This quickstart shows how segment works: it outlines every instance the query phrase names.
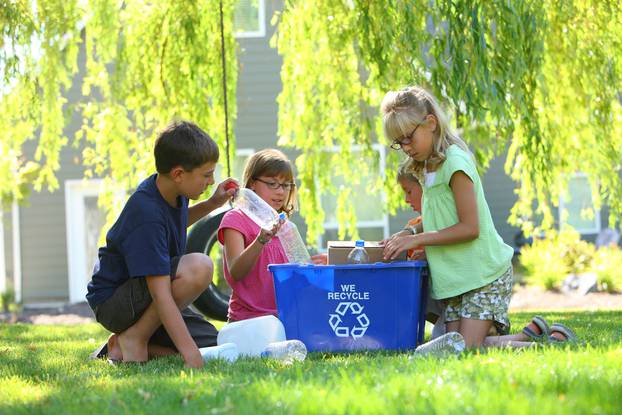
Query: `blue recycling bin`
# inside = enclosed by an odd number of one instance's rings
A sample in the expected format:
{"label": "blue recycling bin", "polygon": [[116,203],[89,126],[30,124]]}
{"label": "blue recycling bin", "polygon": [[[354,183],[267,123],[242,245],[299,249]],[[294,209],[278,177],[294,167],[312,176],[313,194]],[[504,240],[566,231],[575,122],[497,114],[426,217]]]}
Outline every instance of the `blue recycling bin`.
{"label": "blue recycling bin", "polygon": [[287,339],[298,339],[304,342],[308,350],[330,352],[385,349],[397,350],[412,349],[423,341],[428,280],[427,263],[420,261],[403,261],[403,262],[350,265],[335,265],[319,266],[303,264],[289,264],[269,265],[269,270],[273,273],[278,316],[284,326]]}

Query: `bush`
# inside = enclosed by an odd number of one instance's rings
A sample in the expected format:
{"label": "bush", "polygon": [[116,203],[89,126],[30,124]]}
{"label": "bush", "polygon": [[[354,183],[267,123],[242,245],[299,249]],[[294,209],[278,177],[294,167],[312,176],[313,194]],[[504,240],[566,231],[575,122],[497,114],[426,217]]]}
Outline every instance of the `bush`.
{"label": "bush", "polygon": [[610,246],[608,247],[603,247],[597,250],[592,265],[592,271],[596,273],[599,285],[599,289],[610,292],[619,291],[622,287],[622,250],[617,246]]}
{"label": "bush", "polygon": [[0,293],[0,303],[2,307],[2,311],[6,313],[7,313],[12,309],[10,308],[14,305],[15,299],[15,291],[11,288],[7,288],[4,292]]}
{"label": "bush", "polygon": [[580,239],[580,234],[573,229],[568,229],[561,232],[551,232],[543,239],[536,239],[531,246],[526,246],[521,249],[520,263],[526,269],[525,281],[529,284],[542,286],[548,289],[556,289],[560,287],[563,280],[571,273],[577,274],[589,271],[596,252],[594,245]]}

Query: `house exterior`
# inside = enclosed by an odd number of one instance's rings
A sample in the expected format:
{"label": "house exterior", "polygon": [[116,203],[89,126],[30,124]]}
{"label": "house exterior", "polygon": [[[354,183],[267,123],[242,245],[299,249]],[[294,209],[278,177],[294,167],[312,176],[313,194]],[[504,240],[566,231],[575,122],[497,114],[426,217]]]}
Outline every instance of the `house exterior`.
{"label": "house exterior", "polygon": [[[0,293],[8,286],[13,286],[18,300],[27,305],[73,302],[83,302],[96,253],[98,233],[105,219],[97,206],[99,180],[83,180],[84,170],[80,163],[80,151],[68,145],[62,150],[60,171],[57,176],[61,187],[54,192],[33,192],[26,204],[5,206],[0,215]],[[248,0],[240,2],[242,8],[238,26],[239,53],[238,114],[236,129],[238,156],[233,165],[234,176],[240,177],[244,159],[257,150],[277,145],[277,97],[281,89],[280,72],[281,59],[268,43],[274,31],[269,22],[274,12],[282,7],[281,0]],[[517,229],[507,224],[510,209],[516,199],[514,192],[515,185],[503,170],[505,156],[493,160],[483,179],[485,191],[497,229],[506,243],[513,245]],[[402,228],[413,213],[404,209],[392,218],[382,212],[382,199],[372,200],[367,196],[364,211],[358,212],[360,233],[363,238],[370,240],[381,239]],[[596,214],[594,220],[582,220],[578,212],[592,202],[585,178],[579,175],[571,181],[573,201],[565,204],[570,214],[569,222],[578,226],[585,238],[593,240],[602,227],[606,227],[607,213],[606,208]],[[325,249],[327,240],[336,239],[336,224],[330,212],[334,200],[327,196],[323,201],[327,214],[326,231],[318,243],[320,250]],[[75,116],[66,129],[70,136],[79,129],[81,121]],[[381,161],[380,171],[374,174],[382,174],[384,155],[389,146],[376,145]],[[74,84],[68,99],[76,101],[80,99],[80,87]],[[304,225],[301,218],[294,218],[301,226],[304,235]],[[293,160],[297,154],[284,149]],[[34,144],[25,150],[34,153]]]}

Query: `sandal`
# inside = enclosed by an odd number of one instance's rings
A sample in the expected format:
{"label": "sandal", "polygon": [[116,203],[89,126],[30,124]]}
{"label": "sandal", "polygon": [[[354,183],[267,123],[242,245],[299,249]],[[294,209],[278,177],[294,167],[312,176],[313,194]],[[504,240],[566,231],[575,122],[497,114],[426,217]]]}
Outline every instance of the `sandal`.
{"label": "sandal", "polygon": [[[524,334],[533,340],[537,341],[541,341],[549,338],[551,330],[548,324],[544,318],[540,316],[534,316],[529,324],[523,328],[522,333]],[[535,325],[539,330],[540,334],[530,327],[531,325]]]}
{"label": "sandal", "polygon": [[89,359],[92,360],[103,358],[106,358],[108,355],[108,342],[105,342],[99,347],[89,355]]}
{"label": "sandal", "polygon": [[[554,323],[550,329],[550,334],[548,337],[548,341],[556,343],[573,342],[577,342],[578,338],[576,334],[572,330],[566,326],[560,323]],[[562,334],[566,339],[559,339],[551,334],[556,332]]]}

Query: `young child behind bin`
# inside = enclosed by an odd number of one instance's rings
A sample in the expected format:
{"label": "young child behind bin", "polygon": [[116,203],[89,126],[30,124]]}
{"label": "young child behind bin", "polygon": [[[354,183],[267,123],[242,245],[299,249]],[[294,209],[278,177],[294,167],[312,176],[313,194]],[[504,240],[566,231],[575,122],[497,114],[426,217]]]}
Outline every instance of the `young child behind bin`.
{"label": "young child behind bin", "polygon": [[180,353],[187,367],[202,367],[203,363],[198,347],[215,346],[217,332],[211,324],[187,308],[211,283],[213,269],[212,262],[206,255],[197,253],[184,255],[186,242],[186,228],[231,198],[234,190],[225,191],[225,186],[233,180],[229,179],[219,185],[211,198],[189,207],[189,199],[197,199],[214,181],[213,175],[219,156],[218,146],[207,134],[193,123],[181,121],[172,123],[160,133],[155,143],[154,154],[157,173],[144,180],[130,197],[117,220],[106,236],[106,245],[99,250],[99,259],[88,287],[87,299],[99,323],[113,333],[107,344],[107,353],[110,359],[128,362],[142,362],[152,357]]}
{"label": "young child behind bin", "polygon": [[[263,229],[247,216],[237,207],[224,214],[218,233],[218,240],[224,247],[223,257],[225,278],[232,289],[227,318],[232,322],[268,315],[277,316],[273,279],[267,264],[280,264],[289,262],[277,234],[282,223],[278,223],[271,229]],[[283,212],[290,216],[296,207],[296,190],[292,166],[286,155],[275,149],[265,149],[254,154],[249,158],[245,166],[242,186],[253,191],[277,212]],[[317,263],[326,263],[326,256],[317,255],[312,258]]]}

